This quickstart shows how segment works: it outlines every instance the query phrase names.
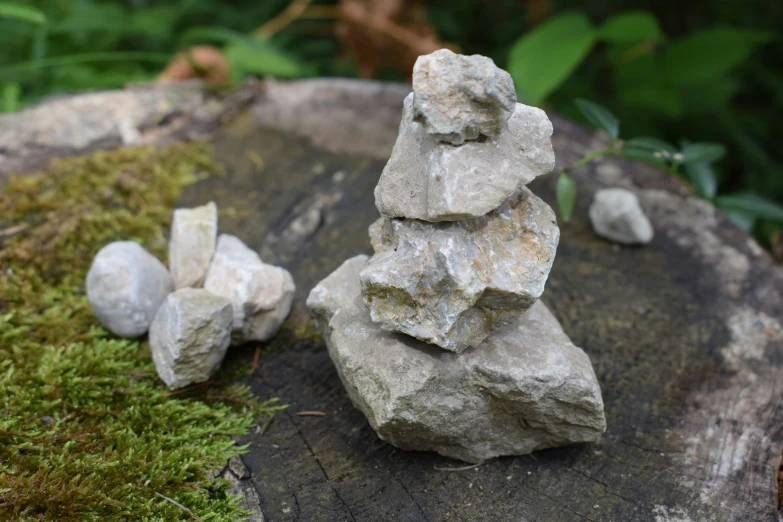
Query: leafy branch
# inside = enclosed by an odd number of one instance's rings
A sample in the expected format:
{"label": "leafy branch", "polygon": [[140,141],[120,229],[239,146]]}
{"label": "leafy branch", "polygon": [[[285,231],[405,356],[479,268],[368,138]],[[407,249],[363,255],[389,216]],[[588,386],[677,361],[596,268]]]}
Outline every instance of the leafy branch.
{"label": "leafy branch", "polygon": [[559,171],[556,192],[556,198],[562,219],[566,222],[570,220],[576,197],[577,185],[569,173],[598,159],[609,156],[640,160],[662,168],[671,175],[681,177],[691,184],[697,195],[711,202],[726,212],[737,225],[748,232],[758,219],[783,222],[783,206],[754,194],[740,193],[717,195],[717,178],[713,164],[725,156],[725,148],[719,143],[692,143],[683,139],[679,148],[663,140],[650,137],[635,137],[625,140],[620,139],[620,123],[617,117],[606,108],[589,100],[577,99],[575,104],[584,118],[595,128],[605,131],[610,139],[607,148],[591,152]]}

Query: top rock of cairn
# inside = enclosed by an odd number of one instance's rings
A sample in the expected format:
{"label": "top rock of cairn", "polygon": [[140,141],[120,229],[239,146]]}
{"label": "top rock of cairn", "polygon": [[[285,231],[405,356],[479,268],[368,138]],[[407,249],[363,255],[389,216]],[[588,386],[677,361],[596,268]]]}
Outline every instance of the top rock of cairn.
{"label": "top rock of cairn", "polygon": [[447,49],[441,49],[430,54],[419,57],[413,69],[413,112],[414,120],[422,124],[426,132],[438,140],[458,145],[467,140],[474,140],[482,136],[496,136],[502,132],[516,105],[516,94],[512,78],[507,72],[497,67],[491,59],[480,55],[468,56],[456,54]]}

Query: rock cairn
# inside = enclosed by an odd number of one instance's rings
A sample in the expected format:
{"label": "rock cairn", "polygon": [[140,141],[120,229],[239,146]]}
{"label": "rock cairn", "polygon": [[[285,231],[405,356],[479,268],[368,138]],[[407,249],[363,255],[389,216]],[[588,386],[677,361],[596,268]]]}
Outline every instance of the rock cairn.
{"label": "rock cairn", "polygon": [[375,190],[376,205],[382,216],[368,231],[375,255],[352,257],[312,290],[306,302],[327,342],[329,352],[348,393],[381,438],[403,449],[431,450],[472,463],[501,455],[524,454],[543,448],[598,440],[606,427],[600,388],[587,355],[570,341],[555,318],[540,301],[560,237],[553,210],[525,186],[536,177],[553,170],[552,126],[544,111],[517,103],[511,77],[486,57],[458,55],[442,49],[419,59],[414,68],[414,92],[406,98],[397,142]]}
{"label": "rock cairn", "polygon": [[169,270],[156,258],[137,243],[125,241],[111,243],[98,252],[88,273],[86,284],[88,299],[100,323],[115,335],[128,338],[138,337],[148,332],[153,361],[160,377],[172,390],[208,380],[218,369],[230,345],[269,340],[276,334],[290,312],[295,289],[292,277],[285,269],[263,263],[257,254],[236,237],[226,234],[218,235],[217,206],[211,202],[206,205],[191,209],[178,209],[174,212],[169,249]]}

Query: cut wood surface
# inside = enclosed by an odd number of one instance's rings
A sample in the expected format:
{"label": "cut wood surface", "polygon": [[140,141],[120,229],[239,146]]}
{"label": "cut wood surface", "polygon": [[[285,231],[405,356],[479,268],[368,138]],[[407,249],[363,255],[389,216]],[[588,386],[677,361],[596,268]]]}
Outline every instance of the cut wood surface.
{"label": "cut wood surface", "polygon": [[[601,442],[538,452],[529,456],[499,458],[473,468],[431,453],[400,451],[380,440],[350,402],[320,339],[292,334],[293,328],[309,322],[303,300],[312,287],[350,256],[371,251],[366,228],[377,216],[372,193],[395,139],[406,86],[344,80],[311,80],[291,83],[268,82],[233,95],[240,103],[203,99],[213,116],[188,120],[190,110],[204,111],[198,102],[179,111],[182,128],[164,134],[168,140],[188,137],[188,123],[211,131],[216,157],[226,168],[226,177],[207,179],[185,190],[182,207],[214,201],[229,214],[221,216],[220,231],[234,233],[260,252],[265,262],[282,264],[294,274],[298,298],[287,329],[260,360],[248,383],[261,398],[278,397],[290,407],[277,415],[268,430],[254,430],[241,441],[250,445],[243,461],[251,477],[241,479],[268,521],[669,521],[777,521],[776,500],[783,428],[783,277],[768,255],[747,235],[677,181],[641,163],[604,159],[574,172],[579,194],[571,223],[561,225],[562,235],[557,257],[543,298],[574,342],[590,355],[603,391],[608,429]],[[587,220],[587,208],[595,190],[612,186],[623,186],[637,193],[655,228],[655,240],[646,247],[618,247],[594,235]],[[28,139],[13,130],[25,116],[1,119],[0,137],[15,136],[13,151],[0,144],[0,173],[33,168],[49,157],[122,144],[121,134],[60,146],[55,137]],[[604,144],[600,135],[553,116],[558,166],[564,166]],[[553,205],[555,176],[547,176],[531,185],[537,194]],[[150,124],[139,129],[140,142],[157,142]],[[227,109],[233,103],[231,123],[222,125]],[[239,356],[252,358],[254,350],[238,350]],[[73,104],[78,97],[50,102]],[[300,415],[296,412],[321,412],[326,415]]]}

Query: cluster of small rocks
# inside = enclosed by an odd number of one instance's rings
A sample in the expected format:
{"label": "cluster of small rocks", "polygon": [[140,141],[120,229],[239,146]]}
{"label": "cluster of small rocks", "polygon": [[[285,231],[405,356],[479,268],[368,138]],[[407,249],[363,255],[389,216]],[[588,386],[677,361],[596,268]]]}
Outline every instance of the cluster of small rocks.
{"label": "cluster of small rocks", "polygon": [[292,277],[285,269],[263,263],[257,254],[235,236],[218,233],[217,206],[211,203],[191,209],[177,209],[174,214],[169,245],[169,268],[137,243],[126,241],[112,242],[98,252],[87,275],[86,286],[88,299],[100,323],[115,335],[133,339],[148,332],[152,356],[159,376],[170,388],[176,389],[207,380],[217,371],[230,345],[254,341],[265,341],[274,336],[290,312],[295,289]]}
{"label": "cluster of small rocks", "polygon": [[555,318],[539,300],[555,257],[560,232],[552,209],[525,186],[536,177],[553,170],[555,158],[551,143],[552,126],[544,111],[517,103],[512,78],[486,57],[458,55],[444,49],[418,59],[413,71],[413,93],[406,98],[397,142],[374,193],[381,218],[368,229],[375,255],[352,257],[312,290],[306,302],[327,342],[330,355],[354,404],[361,409],[381,438],[404,449],[430,450],[471,462],[571,443],[597,440],[606,427],[600,389],[587,355],[570,341]]}

